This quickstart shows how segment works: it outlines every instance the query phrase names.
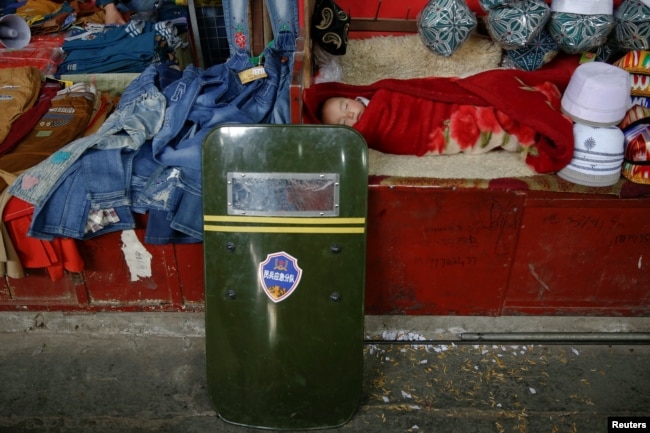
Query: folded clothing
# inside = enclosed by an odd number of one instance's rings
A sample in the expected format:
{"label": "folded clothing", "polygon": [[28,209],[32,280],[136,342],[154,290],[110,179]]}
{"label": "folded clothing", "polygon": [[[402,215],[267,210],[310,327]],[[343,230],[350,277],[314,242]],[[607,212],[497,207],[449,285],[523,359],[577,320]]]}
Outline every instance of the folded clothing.
{"label": "folded clothing", "polygon": [[41,74],[37,68],[28,66],[13,68],[0,68],[0,110],[3,114],[4,121],[0,123],[0,142],[2,142],[10,132],[12,124],[25,112],[32,108],[38,99],[41,85]]}

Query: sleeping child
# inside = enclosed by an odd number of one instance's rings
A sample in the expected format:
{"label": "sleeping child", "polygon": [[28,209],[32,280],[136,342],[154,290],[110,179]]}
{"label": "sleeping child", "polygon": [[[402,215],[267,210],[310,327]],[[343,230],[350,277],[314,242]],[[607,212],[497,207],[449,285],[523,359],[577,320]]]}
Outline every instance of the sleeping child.
{"label": "sleeping child", "polygon": [[[417,140],[427,146],[416,151],[418,155],[423,149],[425,154],[453,154],[461,152],[471,154],[481,154],[497,148],[512,151],[525,151],[535,143],[535,131],[528,127],[520,125],[506,115],[491,107],[479,107],[467,105],[447,104],[437,107],[429,100],[423,100],[405,95],[398,103],[405,105],[418,104],[418,118],[406,119],[399,118],[403,111],[398,108],[394,112],[389,109],[390,105],[375,103],[368,110],[367,121],[359,123],[370,102],[367,98],[358,98],[332,97],[323,102],[321,119],[323,123],[344,125],[357,128],[366,138],[370,147],[379,150],[388,148],[391,144],[384,141],[400,138],[386,133],[377,134],[376,120],[380,119],[397,124],[407,122],[413,128],[419,128]],[[387,104],[391,104],[391,95],[383,95],[386,90],[380,89],[372,98],[381,100]],[[550,98],[559,105],[561,95],[556,87],[549,87]],[[394,131],[395,127],[387,127],[388,131]]]}
{"label": "sleeping child", "polygon": [[365,86],[348,85],[343,83],[321,83],[304,90],[304,122],[346,125],[352,127],[362,134],[370,148],[389,154],[430,155],[463,153],[480,154],[496,149],[523,153],[528,164],[539,173],[556,172],[569,163],[573,154],[573,133],[571,120],[561,113],[561,93],[571,77],[571,69],[558,68],[544,73],[504,69],[486,71],[466,78],[435,77],[404,80],[387,79]]}

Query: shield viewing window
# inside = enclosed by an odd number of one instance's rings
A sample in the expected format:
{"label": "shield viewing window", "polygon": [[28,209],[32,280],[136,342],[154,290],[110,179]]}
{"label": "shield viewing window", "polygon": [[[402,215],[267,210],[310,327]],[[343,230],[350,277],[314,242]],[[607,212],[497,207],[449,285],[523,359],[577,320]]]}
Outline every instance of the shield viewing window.
{"label": "shield viewing window", "polygon": [[285,216],[339,216],[339,175],[335,173],[258,173],[228,172],[227,177],[227,185],[228,215]]}

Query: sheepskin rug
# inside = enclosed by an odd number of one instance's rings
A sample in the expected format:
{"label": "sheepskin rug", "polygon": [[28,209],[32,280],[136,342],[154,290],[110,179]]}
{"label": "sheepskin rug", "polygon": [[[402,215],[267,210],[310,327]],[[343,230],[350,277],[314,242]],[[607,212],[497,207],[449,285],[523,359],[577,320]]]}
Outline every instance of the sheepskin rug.
{"label": "sheepskin rug", "polygon": [[[503,52],[501,48],[489,38],[476,34],[471,36],[456,52],[447,57],[436,54],[428,49],[421,41],[417,34],[402,36],[386,36],[349,40],[347,54],[338,58],[341,80],[347,83],[360,85],[369,84],[384,78],[396,78],[403,79],[433,76],[457,76],[462,77],[500,67]],[[412,156],[388,155],[371,149],[369,153],[369,170],[371,175],[405,177],[419,177],[449,179],[489,179],[509,177],[526,177],[537,174],[525,163],[523,155],[507,152],[495,151],[482,155],[433,155],[420,157]]]}
{"label": "sheepskin rug", "polygon": [[363,39],[353,39],[349,41],[346,55],[340,57],[340,65],[342,69],[342,78],[344,82],[357,85],[370,84],[382,78],[396,78],[400,79],[417,78],[432,76],[466,76],[487,70],[499,67],[502,57],[502,49],[490,39],[476,34],[472,35],[458,50],[448,57],[436,54],[427,48],[422,42],[418,34],[402,36],[388,36]]}

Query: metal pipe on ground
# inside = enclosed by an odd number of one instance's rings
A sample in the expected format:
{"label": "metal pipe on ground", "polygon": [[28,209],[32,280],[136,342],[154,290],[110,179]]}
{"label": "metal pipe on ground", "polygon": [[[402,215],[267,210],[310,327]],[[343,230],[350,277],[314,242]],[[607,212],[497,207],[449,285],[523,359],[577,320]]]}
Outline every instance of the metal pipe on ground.
{"label": "metal pipe on ground", "polygon": [[650,344],[650,333],[640,332],[523,332],[519,333],[513,332],[497,332],[493,333],[465,333],[459,334],[458,338],[428,339],[396,339],[392,340],[386,339],[368,339],[363,342],[367,344],[393,344],[416,345],[464,344],[509,344],[513,343],[524,344],[580,344],[584,345],[595,344],[630,344],[645,345]]}
{"label": "metal pipe on ground", "polygon": [[478,343],[483,342],[494,342],[545,343],[549,344],[553,343],[592,344],[650,344],[650,333],[622,332],[529,332],[523,333],[463,333],[460,337],[461,341]]}

